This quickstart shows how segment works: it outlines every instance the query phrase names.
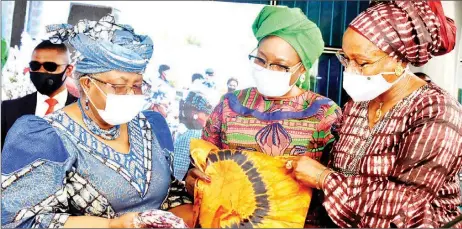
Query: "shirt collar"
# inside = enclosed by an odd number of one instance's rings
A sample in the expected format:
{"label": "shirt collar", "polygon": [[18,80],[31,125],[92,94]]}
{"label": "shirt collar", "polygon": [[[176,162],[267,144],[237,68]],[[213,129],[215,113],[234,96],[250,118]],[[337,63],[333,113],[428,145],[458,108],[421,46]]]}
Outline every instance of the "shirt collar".
{"label": "shirt collar", "polygon": [[[66,88],[64,90],[53,97],[55,99],[59,102],[57,103],[63,105],[66,103],[68,91]],[[37,97],[39,102],[44,102],[49,98],[50,98],[49,96],[41,94],[42,93],[37,92]]]}

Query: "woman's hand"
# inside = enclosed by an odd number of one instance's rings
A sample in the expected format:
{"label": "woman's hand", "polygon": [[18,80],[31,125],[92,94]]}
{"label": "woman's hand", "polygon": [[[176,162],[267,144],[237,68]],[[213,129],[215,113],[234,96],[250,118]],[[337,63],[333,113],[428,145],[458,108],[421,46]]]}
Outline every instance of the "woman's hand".
{"label": "woman's hand", "polygon": [[205,182],[210,183],[210,177],[209,177],[204,173],[198,169],[197,168],[193,168],[188,171],[185,181],[185,185],[188,192],[191,196],[194,196],[194,190],[195,184],[197,179],[200,179]]}
{"label": "woman's hand", "polygon": [[195,225],[195,223],[193,219],[193,205],[191,204],[186,204],[176,207],[173,208],[169,210],[168,211],[172,213],[176,216],[182,218],[186,225],[188,225],[188,227],[193,228]]}
{"label": "woman's hand", "polygon": [[317,161],[307,156],[300,156],[293,160],[292,161],[293,173],[296,179],[301,183],[309,187],[314,188],[323,189],[323,183],[326,178],[332,171]]}
{"label": "woman's hand", "polygon": [[127,213],[122,215],[122,216],[112,219],[110,219],[109,223],[109,227],[112,228],[135,228],[134,223],[134,219],[139,216],[139,213],[133,212],[129,213]]}

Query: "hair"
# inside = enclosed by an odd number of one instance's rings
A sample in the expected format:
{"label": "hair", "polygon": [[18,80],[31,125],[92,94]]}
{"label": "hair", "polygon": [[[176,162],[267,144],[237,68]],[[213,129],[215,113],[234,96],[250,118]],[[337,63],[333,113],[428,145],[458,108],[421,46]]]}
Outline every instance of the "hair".
{"label": "hair", "polygon": [[430,77],[426,74],[422,72],[417,72],[413,74],[417,76],[421,79],[429,82],[430,80],[431,82],[431,77]]}
{"label": "hair", "polygon": [[166,65],[162,64],[164,65],[160,65],[158,70],[159,74],[161,74],[165,71],[170,70],[170,66]]}
{"label": "hair", "polygon": [[202,74],[196,73],[192,75],[192,81],[190,82],[194,82],[196,80],[200,79],[204,79],[204,76]]}
{"label": "hair", "polygon": [[422,72],[415,72],[414,75],[419,76],[417,77],[421,78],[430,77],[428,75]]}
{"label": "hair", "polygon": [[214,74],[214,70],[211,68],[207,68],[209,69],[206,69],[205,73],[208,75]]}
{"label": "hair", "polygon": [[80,78],[87,74],[75,71],[73,73],[73,77],[72,77],[78,90],[80,94],[80,95],[84,95],[83,90],[83,89],[80,84]]}
{"label": "hair", "polygon": [[227,83],[228,85],[231,81],[235,81],[238,85],[239,84],[238,80],[236,78],[232,77],[228,79]]}
{"label": "hair", "polygon": [[55,44],[53,43],[49,40],[45,40],[40,43],[34,48],[34,51],[39,50],[55,50],[61,53],[69,54],[68,53],[68,49],[65,44],[61,43],[62,44]]}

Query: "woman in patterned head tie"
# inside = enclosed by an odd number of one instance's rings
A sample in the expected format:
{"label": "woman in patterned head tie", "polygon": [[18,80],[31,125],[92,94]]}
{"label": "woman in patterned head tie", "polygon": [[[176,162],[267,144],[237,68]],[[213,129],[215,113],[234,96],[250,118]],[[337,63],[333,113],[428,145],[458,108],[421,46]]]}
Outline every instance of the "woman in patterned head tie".
{"label": "woman in patterned head tie", "polygon": [[183,180],[190,165],[190,141],[194,138],[200,139],[202,134],[202,129],[205,125],[206,121],[211,113],[213,108],[207,99],[205,95],[199,92],[190,91],[185,99],[180,101],[179,121],[188,129],[183,133],[179,134],[175,141],[174,146],[175,150],[174,155],[174,169],[175,167],[174,175],[179,180]]}
{"label": "woman in patterned head tie", "polygon": [[318,186],[324,193],[324,205],[330,217],[339,227],[374,228],[386,228],[390,227],[407,228],[423,227],[428,228],[440,227],[462,214],[457,207],[461,203],[459,182],[457,176],[462,164],[462,106],[445,91],[433,83],[424,81],[410,72],[407,66],[411,64],[417,66],[424,65],[433,55],[442,55],[453,50],[456,31],[452,19],[445,18],[440,1],[387,1],[375,3],[353,20],[343,37],[343,53],[338,55],[345,67],[344,78],[344,87],[352,99],[345,106],[338,140],[334,147],[328,168],[309,158],[303,157],[294,162],[294,174],[299,180],[309,186]]}
{"label": "woman in patterned head tie", "polygon": [[[158,112],[141,112],[144,100],[143,72],[152,55],[153,49],[152,40],[147,36],[137,35],[130,26],[116,24],[113,17],[109,15],[97,22],[84,20],[75,25],[52,25],[47,28],[55,34],[49,40],[57,42],[68,41],[80,54],[76,68],[82,96],[79,101],[42,118],[34,116],[25,116],[18,120],[8,134],[2,154],[2,227],[30,227],[113,228],[130,228],[148,221],[141,219],[153,214],[137,214],[156,209],[167,210],[187,220],[191,213],[191,202],[182,184],[173,178],[171,154],[173,150],[172,138],[165,120]],[[162,217],[171,218],[173,214],[167,214]]]}

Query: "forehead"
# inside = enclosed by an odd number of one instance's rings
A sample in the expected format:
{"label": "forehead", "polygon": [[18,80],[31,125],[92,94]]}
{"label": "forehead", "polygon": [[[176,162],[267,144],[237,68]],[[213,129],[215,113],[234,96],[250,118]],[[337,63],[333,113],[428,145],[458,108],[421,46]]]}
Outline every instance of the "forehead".
{"label": "forehead", "polygon": [[297,52],[296,51],[290,44],[283,39],[279,37],[275,36],[268,36],[261,41],[258,48],[258,52],[259,52],[265,55],[267,59],[271,59],[275,60],[278,59],[282,60],[284,59],[290,61],[299,61],[300,59]]}
{"label": "forehead", "polygon": [[67,63],[67,55],[64,53],[57,50],[51,49],[41,49],[37,50],[34,50],[32,54],[32,60],[38,61],[41,62],[55,62],[59,64],[66,63]]}
{"label": "forehead", "polygon": [[111,71],[97,74],[101,80],[107,80],[108,82],[117,81],[117,83],[127,82],[139,82],[143,80],[143,75],[137,73],[125,72],[114,70]]}
{"label": "forehead", "polygon": [[345,33],[343,38],[342,47],[343,51],[350,57],[358,56],[369,57],[374,57],[378,55],[382,55],[382,51],[370,41],[359,33],[350,28],[348,28]]}

